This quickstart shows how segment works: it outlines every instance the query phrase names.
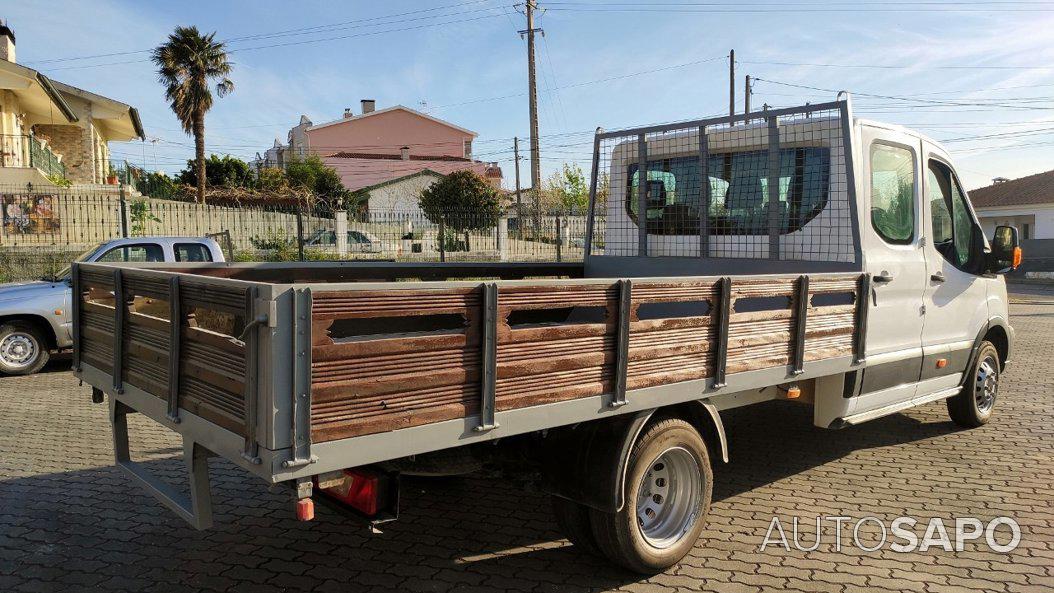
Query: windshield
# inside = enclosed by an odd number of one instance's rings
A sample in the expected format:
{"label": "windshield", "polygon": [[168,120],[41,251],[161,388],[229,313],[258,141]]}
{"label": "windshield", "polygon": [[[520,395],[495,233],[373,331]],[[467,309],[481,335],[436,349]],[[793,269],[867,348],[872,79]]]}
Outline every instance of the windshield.
{"label": "windshield", "polygon": [[[97,253],[102,246],[102,243],[99,243],[86,250],[73,260],[75,262],[82,262],[88,260]],[[58,273],[53,276],[44,277],[44,280],[57,281],[68,280],[71,276],[71,266],[67,266]]]}

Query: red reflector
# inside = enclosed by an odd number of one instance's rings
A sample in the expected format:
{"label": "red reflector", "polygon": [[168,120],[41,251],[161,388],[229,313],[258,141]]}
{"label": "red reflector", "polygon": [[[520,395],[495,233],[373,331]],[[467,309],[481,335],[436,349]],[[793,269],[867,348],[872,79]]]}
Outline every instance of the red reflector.
{"label": "red reflector", "polygon": [[313,500],[309,498],[297,500],[296,512],[298,521],[311,521],[314,517],[314,509]]}
{"label": "red reflector", "polygon": [[338,480],[327,479],[325,483],[334,485],[320,489],[323,493],[352,507],[365,515],[372,517],[378,513],[384,492],[383,475],[365,469],[345,469],[342,476]]}

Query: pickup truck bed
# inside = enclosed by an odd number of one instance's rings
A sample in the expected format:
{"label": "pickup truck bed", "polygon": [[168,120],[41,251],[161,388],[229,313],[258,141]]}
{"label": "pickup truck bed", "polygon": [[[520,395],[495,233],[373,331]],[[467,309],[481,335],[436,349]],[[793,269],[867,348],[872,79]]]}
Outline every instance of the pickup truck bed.
{"label": "pickup truck bed", "polygon": [[271,483],[536,430],[753,387],[759,388],[850,370],[860,350],[867,299],[858,298],[870,278],[860,273],[628,279],[583,277],[581,264],[465,264],[420,266],[397,264],[225,264],[122,265],[78,264],[75,269],[75,369],[79,377],[111,394],[111,406],[142,412],[212,452],[229,458]]}

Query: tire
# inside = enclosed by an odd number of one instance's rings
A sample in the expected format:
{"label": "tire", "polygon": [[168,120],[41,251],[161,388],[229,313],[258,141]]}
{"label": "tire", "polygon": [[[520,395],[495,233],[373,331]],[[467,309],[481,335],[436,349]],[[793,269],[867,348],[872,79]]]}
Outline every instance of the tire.
{"label": "tire", "polygon": [[957,425],[967,428],[981,427],[990,420],[997,397],[1001,371],[998,351],[991,342],[983,341],[978,349],[973,365],[968,371],[962,392],[946,400],[949,416]]}
{"label": "tire", "polygon": [[594,537],[591,524],[589,508],[578,503],[554,495],[550,497],[554,518],[558,528],[565,537],[579,550],[590,554],[597,555],[601,554]]}
{"label": "tire", "polygon": [[697,431],[688,423],[679,419],[664,419],[648,427],[635,444],[629,458],[626,471],[624,504],[622,509],[614,514],[590,509],[590,517],[596,544],[610,560],[632,571],[645,574],[654,574],[679,562],[692,548],[705,524],[711,501],[713,477],[706,445]]}
{"label": "tire", "polygon": [[11,375],[29,375],[37,372],[46,365],[50,357],[50,352],[48,343],[40,329],[31,323],[20,321],[11,321],[0,326],[0,373]]}

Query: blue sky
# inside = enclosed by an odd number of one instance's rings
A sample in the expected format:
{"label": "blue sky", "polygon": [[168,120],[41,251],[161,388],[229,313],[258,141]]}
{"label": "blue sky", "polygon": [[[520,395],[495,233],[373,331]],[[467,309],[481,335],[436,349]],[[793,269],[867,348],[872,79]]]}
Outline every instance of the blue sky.
{"label": "blue sky", "polygon": [[[666,0],[660,3],[543,2],[537,25],[546,31],[538,46],[541,147],[545,174],[572,159],[588,170],[593,130],[692,118],[727,112],[727,52],[735,47],[738,66],[737,101],[742,101],[742,75],[761,77],[752,103],[782,106],[834,99],[834,92],[778,84],[853,91],[857,115],[907,125],[948,143],[967,188],[987,185],[994,176],[1016,177],[1054,168],[1054,3],[970,0],[822,2],[816,0],[705,2]],[[248,159],[267,148],[305,113],[316,123],[338,118],[346,106],[359,112],[359,98],[375,98],[379,108],[401,103],[478,132],[476,156],[502,163],[508,186],[512,183],[512,136],[520,136],[525,155],[528,121],[525,44],[516,33],[526,25],[513,0],[438,0],[434,2],[124,2],[116,0],[26,2],[9,0],[0,11],[18,37],[18,60],[54,78],[137,106],[151,142],[112,144],[113,156],[172,173],[184,167],[193,145],[170,112],[145,51],[160,43],[175,25],[195,25],[230,41],[236,92],[217,101],[207,118],[207,149]],[[529,163],[524,159],[520,172],[529,180]],[[67,60],[112,52],[123,55]]]}

